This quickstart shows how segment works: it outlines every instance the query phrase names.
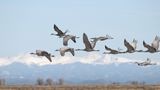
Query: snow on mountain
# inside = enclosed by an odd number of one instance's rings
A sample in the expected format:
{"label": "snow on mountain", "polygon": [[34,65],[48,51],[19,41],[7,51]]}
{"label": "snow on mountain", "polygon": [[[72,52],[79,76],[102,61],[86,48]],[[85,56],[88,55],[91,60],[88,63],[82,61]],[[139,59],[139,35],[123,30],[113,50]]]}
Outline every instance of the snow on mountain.
{"label": "snow on mountain", "polygon": [[0,66],[4,66],[9,65],[16,62],[18,63],[22,63],[27,65],[31,65],[34,64],[40,66],[48,65],[63,64],[68,64],[78,62],[86,64],[104,64],[117,63],[115,62],[120,63],[124,63],[129,62],[134,60],[130,60],[125,58],[119,58],[111,59],[113,58],[109,55],[106,55],[102,56],[97,53],[90,53],[87,55],[82,57],[76,56],[72,57],[74,56],[68,56],[60,57],[62,56],[52,57],[52,61],[54,62],[49,62],[46,57],[39,57],[34,55],[26,54],[21,54],[16,56],[10,57],[1,57],[0,60]]}

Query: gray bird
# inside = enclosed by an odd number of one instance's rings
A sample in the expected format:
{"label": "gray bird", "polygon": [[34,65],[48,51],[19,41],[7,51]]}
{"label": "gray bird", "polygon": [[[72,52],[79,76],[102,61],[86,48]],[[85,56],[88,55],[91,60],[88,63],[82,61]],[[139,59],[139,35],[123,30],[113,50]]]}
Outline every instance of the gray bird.
{"label": "gray bird", "polygon": [[111,51],[109,52],[105,52],[102,54],[115,54],[126,53],[124,52],[120,52],[122,51],[112,49],[108,47],[105,45],[105,49],[108,51]]}
{"label": "gray bird", "polygon": [[76,38],[80,38],[73,35],[65,35],[63,38],[63,45],[66,46],[68,45],[68,41],[71,39],[75,44],[76,42]]}
{"label": "gray bird", "polygon": [[59,51],[61,56],[64,56],[66,52],[70,52],[73,56],[75,55],[74,48],[67,47],[63,47],[54,51]]}
{"label": "gray bird", "polygon": [[135,49],[125,38],[124,40],[124,44],[127,49],[126,52],[131,53],[135,52],[136,47]]}
{"label": "gray bird", "polygon": [[112,39],[114,38],[108,35],[104,36],[102,36],[90,38],[94,40],[92,41],[103,41],[108,39]]}
{"label": "gray bird", "polygon": [[159,47],[160,37],[156,36],[152,43],[150,44],[152,45],[147,44],[144,40],[143,43],[143,45],[146,49],[147,47],[147,50],[142,52],[150,52],[151,53],[160,52],[158,49],[159,49]]}
{"label": "gray bird", "polygon": [[61,32],[63,31],[61,30],[54,24],[54,31],[58,32],[56,33],[58,34],[51,33],[51,35],[59,36],[61,38],[66,35],[66,34],[68,31],[67,29],[65,32]]}
{"label": "gray bird", "polygon": [[153,53],[157,52],[156,48],[155,48],[148,44],[144,41],[143,40],[143,45],[146,49],[147,47],[147,51],[142,51],[144,52],[148,52]]}
{"label": "gray bird", "polygon": [[54,57],[54,55],[52,55],[46,51],[42,50],[36,50],[36,53],[29,53],[31,54],[39,56],[43,56],[47,58],[51,63],[52,61],[51,57]]}
{"label": "gray bird", "polygon": [[156,36],[155,37],[155,38],[152,43],[151,46],[155,48],[157,51],[159,49],[160,37]]}
{"label": "gray bird", "polygon": [[85,46],[85,48],[83,49],[76,49],[76,51],[88,51],[86,52],[95,51],[100,51],[98,50],[94,50],[95,45],[93,45],[89,42],[88,37],[84,32],[83,34],[83,42]]}
{"label": "gray bird", "polygon": [[143,62],[133,62],[139,66],[143,66],[152,65],[156,65],[156,63],[151,63],[151,61],[148,57],[147,60]]}
{"label": "gray bird", "polygon": [[113,39],[114,38],[108,35],[104,36],[102,36],[90,38],[91,39],[93,40],[91,41],[93,44],[95,48],[96,43],[99,41],[104,41],[109,39]]}

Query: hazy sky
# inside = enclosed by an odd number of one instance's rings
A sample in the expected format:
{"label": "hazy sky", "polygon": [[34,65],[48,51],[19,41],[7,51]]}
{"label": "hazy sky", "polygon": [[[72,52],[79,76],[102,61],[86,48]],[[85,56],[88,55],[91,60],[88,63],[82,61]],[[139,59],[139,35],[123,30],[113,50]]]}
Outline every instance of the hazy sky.
{"label": "hazy sky", "polygon": [[[58,55],[59,53],[53,51],[56,49],[62,47],[62,39],[50,35],[53,31],[53,24],[56,24],[60,29],[64,30],[69,29],[70,33],[78,36],[82,37],[83,32],[87,33],[88,37],[92,37],[101,35],[105,35],[107,34],[115,38],[104,42],[97,43],[96,49],[101,49],[100,55],[104,52],[104,45],[108,45],[110,47],[115,49],[120,48],[126,50],[123,44],[124,37],[131,42],[133,38],[138,39],[138,49],[143,49],[142,42],[144,39],[147,43],[151,43],[156,34],[160,36],[160,0],[0,0],[0,47],[0,56],[11,56],[27,52],[32,52],[38,49],[46,50],[54,54]],[[120,56],[128,57],[132,57],[136,58],[145,59],[146,57],[160,59],[159,53],[153,54],[133,53],[135,54],[125,54]],[[69,47],[84,48],[84,46],[82,42],[82,38],[79,38],[76,44],[69,42]],[[86,52],[76,52],[76,55],[81,55],[86,54]]]}

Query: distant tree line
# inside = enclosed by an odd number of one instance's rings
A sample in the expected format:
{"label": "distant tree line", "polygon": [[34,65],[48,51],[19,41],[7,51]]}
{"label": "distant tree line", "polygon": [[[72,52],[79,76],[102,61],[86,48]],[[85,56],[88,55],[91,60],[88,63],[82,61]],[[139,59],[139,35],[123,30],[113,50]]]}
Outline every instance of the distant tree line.
{"label": "distant tree line", "polygon": [[51,78],[47,78],[45,81],[43,78],[38,78],[36,82],[36,85],[40,85],[41,86],[46,85],[46,86],[59,85],[64,85],[64,79],[60,78],[58,81],[58,82],[53,81]]}
{"label": "distant tree line", "polygon": [[[36,80],[36,84],[34,85],[45,86],[49,86],[58,85],[62,85],[66,84],[64,83],[64,79],[62,78],[58,79],[58,81],[53,81],[53,79],[49,78],[45,79],[41,78],[39,78]],[[133,81],[128,81],[130,82],[126,82],[126,84],[135,85],[144,85],[147,83],[143,82]],[[5,86],[6,84],[6,83],[5,79],[1,78],[0,79],[0,86]],[[117,82],[113,82],[110,84],[117,85],[123,84],[124,83]]]}
{"label": "distant tree line", "polygon": [[5,86],[6,84],[5,79],[0,79],[0,86]]}
{"label": "distant tree line", "polygon": [[143,82],[133,81],[129,81],[124,83],[117,82],[113,82],[110,84],[117,85],[124,84],[137,85],[145,85],[146,83],[147,82]]}

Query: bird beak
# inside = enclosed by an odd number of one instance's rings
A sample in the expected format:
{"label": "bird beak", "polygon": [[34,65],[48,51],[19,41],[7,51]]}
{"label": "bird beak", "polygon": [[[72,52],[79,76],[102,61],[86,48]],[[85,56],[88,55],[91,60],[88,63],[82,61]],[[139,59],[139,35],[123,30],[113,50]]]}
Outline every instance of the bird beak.
{"label": "bird beak", "polygon": [[53,55],[51,55],[51,57],[56,57]]}
{"label": "bird beak", "polygon": [[35,53],[31,53],[29,54],[33,54]]}
{"label": "bird beak", "polygon": [[50,35],[54,35],[52,32]]}

